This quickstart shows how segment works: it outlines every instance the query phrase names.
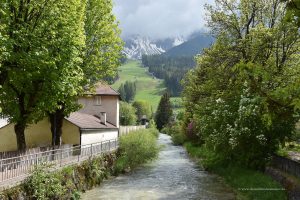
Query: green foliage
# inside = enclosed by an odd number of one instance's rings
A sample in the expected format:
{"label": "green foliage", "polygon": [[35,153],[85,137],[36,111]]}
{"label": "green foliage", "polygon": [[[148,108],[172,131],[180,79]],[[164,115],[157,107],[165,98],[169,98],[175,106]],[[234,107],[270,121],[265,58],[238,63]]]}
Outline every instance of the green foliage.
{"label": "green foliage", "polygon": [[299,28],[300,26],[300,2],[297,0],[282,0],[286,2],[287,2],[288,8],[288,10],[286,14],[286,17],[288,21],[294,21]]}
{"label": "green foliage", "polygon": [[135,106],[136,112],[136,113],[138,120],[141,120],[144,115],[145,115],[147,119],[150,119],[152,116],[151,107],[149,103],[145,101],[136,101],[132,104],[134,108]]}
{"label": "green foliage", "polygon": [[175,145],[183,145],[187,140],[187,138],[182,128],[182,124],[179,122],[177,122],[173,124],[170,124],[164,127],[161,131],[162,133],[170,135],[172,140]]}
{"label": "green foliage", "polygon": [[120,124],[123,125],[135,125],[137,120],[137,117],[135,113],[136,113],[136,109],[130,104],[126,102],[122,102],[121,100],[120,105]]}
{"label": "green foliage", "polygon": [[134,100],[134,98],[136,94],[136,83],[134,82],[126,81],[125,84],[121,84],[118,90],[118,91],[120,94],[122,100],[128,102],[128,103]]}
{"label": "green foliage", "polygon": [[82,192],[92,188],[100,184],[109,174],[113,173],[116,165],[116,155],[113,153],[109,153],[98,157],[94,157],[82,162],[78,165],[74,165],[66,167],[61,170],[57,171],[50,170],[49,165],[43,165],[38,167],[33,171],[31,176],[26,179],[24,183],[14,188],[9,189],[1,192],[0,197],[2,199],[31,199],[36,200],[40,199],[51,200],[74,199],[72,200],[80,199],[80,192]]}
{"label": "green foliage", "polygon": [[147,130],[147,132],[152,133],[150,134],[154,135],[157,139],[159,135],[159,131],[155,128],[157,127],[152,126],[154,127],[149,127]]}
{"label": "green foliage", "polygon": [[37,167],[33,172],[31,176],[25,181],[25,183],[24,187],[30,199],[46,200],[47,199],[60,199],[61,195],[62,197],[66,191],[66,190],[61,184],[62,177],[60,173],[52,173],[48,171],[45,167],[46,166],[40,166],[42,167]]}
{"label": "green foliage", "polygon": [[164,82],[168,90],[172,96],[179,96],[182,89],[180,82],[188,70],[194,67],[195,65],[194,57],[190,56],[167,57],[163,55],[143,55],[142,58],[142,62],[144,66],[149,68],[149,72],[153,74],[156,77],[160,79],[164,79]]}
{"label": "green foliage", "polygon": [[123,42],[120,36],[120,30],[118,27],[118,23],[112,11],[113,7],[113,0],[87,0],[85,15],[84,28],[86,36],[85,44],[85,49],[83,57],[83,63],[82,68],[84,72],[86,80],[91,85],[100,80],[108,76],[114,76],[120,63],[121,55],[121,51],[123,47]]}
{"label": "green foliage", "polygon": [[166,125],[169,123],[172,116],[172,110],[170,101],[170,97],[168,93],[165,93],[161,98],[157,111],[155,117],[155,121],[158,129],[160,130]]}
{"label": "green foliage", "polygon": [[121,84],[119,88],[118,89],[119,95],[120,93],[121,100],[126,101],[126,94],[124,86],[124,84]]}
{"label": "green foliage", "polygon": [[148,126],[148,128],[155,128],[156,130],[156,126],[157,127],[155,122],[154,119],[150,119]]}
{"label": "green foliage", "polygon": [[[2,11],[0,15],[0,22],[1,26],[0,31],[0,42],[4,47],[1,51],[1,67],[0,71],[1,77],[0,83],[1,87],[0,94],[0,99],[3,115],[7,116],[11,121],[17,123],[15,128],[17,137],[18,149],[25,149],[24,130],[27,125],[38,121],[45,116],[46,112],[54,110],[59,107],[58,102],[64,101],[64,95],[69,94],[76,97],[81,88],[79,84],[83,77],[82,70],[78,67],[81,63],[81,53],[85,44],[84,41],[84,33],[82,21],[85,7],[81,0],[70,0],[48,1],[39,0],[34,2],[28,1],[1,1],[0,6]],[[74,98],[69,101],[73,102]]]}
{"label": "green foliage", "polygon": [[187,140],[186,136],[182,130],[182,127],[179,125],[175,125],[171,127],[171,133],[172,131],[171,138],[172,140],[175,145],[180,145],[185,144],[183,143]]}
{"label": "green foliage", "polygon": [[159,79],[154,78],[151,76],[146,68],[142,67],[139,61],[130,60],[121,66],[120,65],[118,73],[119,75],[119,79],[111,86],[117,91],[121,84],[123,84],[127,81],[134,81],[136,85],[136,93],[135,100],[140,101],[145,101],[151,104],[151,110],[152,108],[154,113],[155,112],[157,108],[160,98],[161,94],[164,92],[165,88],[163,81]]}
{"label": "green foliage", "polygon": [[119,145],[120,151],[120,157],[118,158],[116,166],[118,171],[119,170],[129,168],[133,168],[157,157],[159,150],[158,144],[157,143],[157,139],[155,135],[153,135],[157,133],[157,129],[156,131],[152,129],[143,129],[141,130],[135,131],[128,134],[120,137],[120,141]]}
{"label": "green foliage", "polygon": [[83,86],[90,85],[107,75],[114,73],[118,65],[123,42],[119,39],[120,33],[115,18],[112,13],[112,0],[90,0],[86,1],[76,0],[52,0],[48,1],[39,0],[35,1],[1,1],[0,6],[0,78],[1,94],[0,105],[3,110],[3,115],[9,117],[10,121],[16,123],[15,130],[17,137],[18,149],[26,149],[24,133],[26,126],[42,119],[49,113],[54,113],[58,110],[62,110],[66,115],[79,108],[75,100],[83,91]]}
{"label": "green foliage", "polygon": [[[244,168],[240,166],[235,165],[231,165],[227,163],[223,163],[219,162],[218,155],[214,152],[204,146],[196,146],[190,142],[184,144],[184,145],[188,152],[192,157],[200,159],[199,165],[200,164],[206,169],[221,176],[225,181],[228,184],[234,189],[237,194],[237,199],[256,199],[258,198],[264,200],[272,199],[276,199],[280,200],[283,199],[287,199],[287,195],[280,184],[276,182],[270,177],[259,171]],[[275,188],[279,190],[260,190],[262,188],[271,189]],[[256,188],[259,190],[249,190],[252,188]]]}
{"label": "green foliage", "polygon": [[[228,162],[234,162],[248,167],[263,168],[269,158],[287,138],[291,137],[295,129],[295,124],[299,119],[299,110],[297,106],[300,98],[299,87],[299,75],[300,71],[298,50],[300,41],[298,30],[292,22],[286,22],[285,18],[286,6],[278,0],[274,1],[221,1],[217,0],[217,7],[207,6],[209,19],[208,23],[217,37],[216,43],[210,48],[205,50],[203,54],[197,57],[197,67],[190,71],[183,82],[184,86],[183,94],[186,113],[184,118],[185,128],[193,122],[193,131],[197,137],[189,138],[198,143],[204,143],[205,147],[215,153],[218,159]],[[252,16],[261,16],[261,18],[251,17]]]}

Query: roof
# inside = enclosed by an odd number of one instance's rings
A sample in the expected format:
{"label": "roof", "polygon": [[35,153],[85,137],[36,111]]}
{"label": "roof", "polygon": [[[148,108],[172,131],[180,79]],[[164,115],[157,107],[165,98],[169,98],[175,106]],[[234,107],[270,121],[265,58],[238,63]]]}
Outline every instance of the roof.
{"label": "roof", "polygon": [[100,95],[116,96],[120,96],[120,94],[111,87],[108,85],[101,83],[99,83],[95,85],[95,89],[94,92],[89,91],[85,94]]}
{"label": "roof", "polygon": [[118,128],[114,125],[108,122],[106,122],[106,125],[102,124],[100,119],[92,115],[76,112],[74,112],[69,115],[71,116],[64,118],[73,124],[77,126],[82,129],[115,129]]}

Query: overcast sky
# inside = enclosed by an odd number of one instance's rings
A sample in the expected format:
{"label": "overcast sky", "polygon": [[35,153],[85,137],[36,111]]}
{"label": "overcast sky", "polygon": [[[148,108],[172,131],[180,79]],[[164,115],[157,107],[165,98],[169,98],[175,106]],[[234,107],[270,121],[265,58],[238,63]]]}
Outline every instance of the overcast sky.
{"label": "overcast sky", "polygon": [[114,0],[114,12],[120,22],[120,26],[122,30],[122,37],[125,38],[131,35],[139,34],[143,36],[148,36],[154,39],[162,39],[170,37],[182,36],[186,36],[193,32],[204,28],[205,24],[205,20],[204,3],[213,3],[213,0]]}

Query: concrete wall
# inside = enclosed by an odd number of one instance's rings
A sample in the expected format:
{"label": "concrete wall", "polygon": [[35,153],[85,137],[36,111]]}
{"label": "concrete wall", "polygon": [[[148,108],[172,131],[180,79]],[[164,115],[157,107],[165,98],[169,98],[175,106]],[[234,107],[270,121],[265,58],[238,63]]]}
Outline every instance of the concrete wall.
{"label": "concrete wall", "polygon": [[[36,124],[29,125],[25,131],[25,137],[26,143],[28,148],[32,148],[46,146],[50,146],[51,144],[52,136],[50,128],[50,123],[47,117]],[[14,130],[14,125],[12,123],[0,129],[0,152],[9,151],[16,151],[17,147],[16,136]],[[77,126],[72,124],[65,119],[62,130],[62,140],[63,144],[80,144],[80,132]]]}
{"label": "concrete wall", "polygon": [[119,138],[118,137],[118,130],[116,129],[104,129],[102,130],[84,130],[82,131],[81,140],[81,145],[86,145],[88,144],[100,142],[110,140]]}
{"label": "concrete wall", "polygon": [[77,111],[80,112],[92,115],[99,115],[101,111],[102,112],[106,112],[107,114],[107,121],[112,124],[118,127],[119,127],[119,97],[117,96],[101,96],[101,105],[96,105],[96,103],[95,96],[90,95],[90,96],[81,97],[78,99],[78,103],[84,106],[81,110]]}

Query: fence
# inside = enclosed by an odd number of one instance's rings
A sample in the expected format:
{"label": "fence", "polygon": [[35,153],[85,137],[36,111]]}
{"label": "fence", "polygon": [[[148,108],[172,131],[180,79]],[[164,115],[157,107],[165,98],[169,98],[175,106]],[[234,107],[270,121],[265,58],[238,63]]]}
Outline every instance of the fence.
{"label": "fence", "polygon": [[296,161],[280,156],[274,154],[272,162],[272,166],[281,170],[285,172],[293,175],[299,178],[300,178],[300,163]]}
{"label": "fence", "polygon": [[58,149],[49,150],[31,154],[26,154],[15,157],[7,158],[0,160],[0,186],[4,184],[9,180],[20,179],[27,176],[36,166],[43,163],[47,163],[53,165],[53,167],[60,167],[80,162],[89,158],[92,156],[112,151],[117,149],[118,145],[118,139],[85,145],[79,145],[70,147],[66,147]]}
{"label": "fence", "polygon": [[68,144],[64,144],[60,146],[54,146],[40,147],[27,149],[26,151],[16,151],[0,152],[0,160],[3,159],[17,157],[24,156],[30,154],[34,154],[43,152],[58,149],[63,149],[72,147],[74,145]]}
{"label": "fence", "polygon": [[132,131],[140,130],[141,129],[145,129],[146,127],[146,125],[142,125],[138,126],[120,126],[119,130],[120,136],[123,135],[125,135]]}

